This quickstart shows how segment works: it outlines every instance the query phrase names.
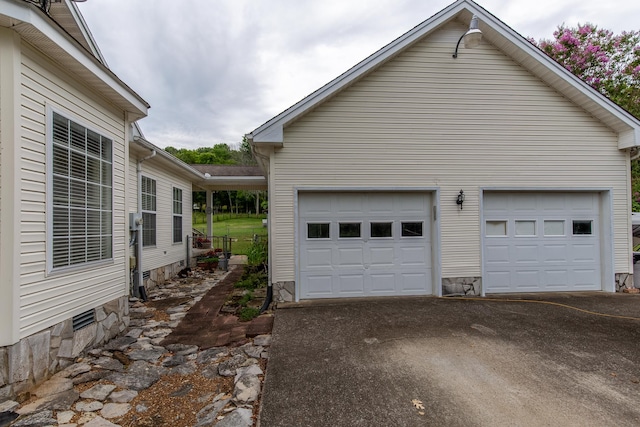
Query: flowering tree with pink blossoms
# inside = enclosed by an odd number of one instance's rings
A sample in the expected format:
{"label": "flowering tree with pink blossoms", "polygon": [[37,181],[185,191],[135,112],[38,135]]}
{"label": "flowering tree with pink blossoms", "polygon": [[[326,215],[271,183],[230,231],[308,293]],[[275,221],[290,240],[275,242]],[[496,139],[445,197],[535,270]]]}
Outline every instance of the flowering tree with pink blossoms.
{"label": "flowering tree with pink blossoms", "polygon": [[640,31],[623,32],[619,35],[591,24],[579,25],[575,28],[561,26],[554,32],[552,40],[541,39],[538,43],[532,41],[548,55],[574,74],[638,118],[640,118]]}
{"label": "flowering tree with pink blossoms", "polygon": [[[538,42],[530,40],[547,54],[585,82],[640,119],[640,31],[623,32],[619,35],[591,24],[579,25],[575,28],[561,26],[554,32],[552,40],[543,39]],[[640,211],[640,162],[635,160],[632,164],[633,211]]]}

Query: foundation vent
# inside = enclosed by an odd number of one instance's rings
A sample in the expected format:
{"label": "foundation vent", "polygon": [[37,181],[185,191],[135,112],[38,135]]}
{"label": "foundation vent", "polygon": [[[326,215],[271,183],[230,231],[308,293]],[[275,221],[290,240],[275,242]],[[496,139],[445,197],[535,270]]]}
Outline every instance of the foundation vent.
{"label": "foundation vent", "polygon": [[77,315],[72,318],[73,331],[76,331],[90,325],[90,324],[95,323],[95,311],[92,309]]}

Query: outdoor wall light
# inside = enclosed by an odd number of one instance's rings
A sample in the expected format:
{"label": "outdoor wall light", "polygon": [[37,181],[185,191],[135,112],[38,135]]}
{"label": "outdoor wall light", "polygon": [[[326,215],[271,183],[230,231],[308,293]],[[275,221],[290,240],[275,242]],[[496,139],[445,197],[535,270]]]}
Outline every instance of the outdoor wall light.
{"label": "outdoor wall light", "polygon": [[458,204],[459,205],[461,210],[463,209],[463,203],[465,200],[465,196],[463,190],[460,190],[460,191],[457,197],[456,204]]}
{"label": "outdoor wall light", "polygon": [[464,38],[464,44],[465,48],[473,48],[479,45],[482,38],[482,33],[478,26],[478,17],[474,14],[469,24],[469,30],[463,34],[457,42],[453,58],[457,58],[458,54],[458,49],[461,42]]}

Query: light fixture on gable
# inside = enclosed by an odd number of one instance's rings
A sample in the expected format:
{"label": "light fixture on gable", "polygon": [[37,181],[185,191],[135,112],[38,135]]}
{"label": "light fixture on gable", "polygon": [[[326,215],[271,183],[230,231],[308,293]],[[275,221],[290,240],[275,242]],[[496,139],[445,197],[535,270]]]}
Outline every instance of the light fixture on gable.
{"label": "light fixture on gable", "polygon": [[478,26],[478,17],[474,14],[471,20],[468,31],[463,34],[457,42],[453,58],[457,58],[458,54],[458,49],[461,42],[464,38],[464,44],[465,48],[473,48],[479,45],[482,38],[482,33]]}

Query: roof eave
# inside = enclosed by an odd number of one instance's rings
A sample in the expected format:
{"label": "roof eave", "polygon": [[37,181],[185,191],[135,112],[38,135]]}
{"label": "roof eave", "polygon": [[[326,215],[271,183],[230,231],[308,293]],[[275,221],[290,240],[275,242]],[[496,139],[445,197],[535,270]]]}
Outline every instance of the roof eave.
{"label": "roof eave", "polygon": [[27,2],[3,2],[3,10],[1,14],[10,19],[21,22],[12,27],[23,39],[47,55],[58,64],[73,74],[76,79],[81,81],[94,89],[112,103],[128,112],[131,120],[136,120],[146,116],[150,105],[121,80],[95,56],[84,48],[80,43],[51,21],[42,11],[35,6]]}

